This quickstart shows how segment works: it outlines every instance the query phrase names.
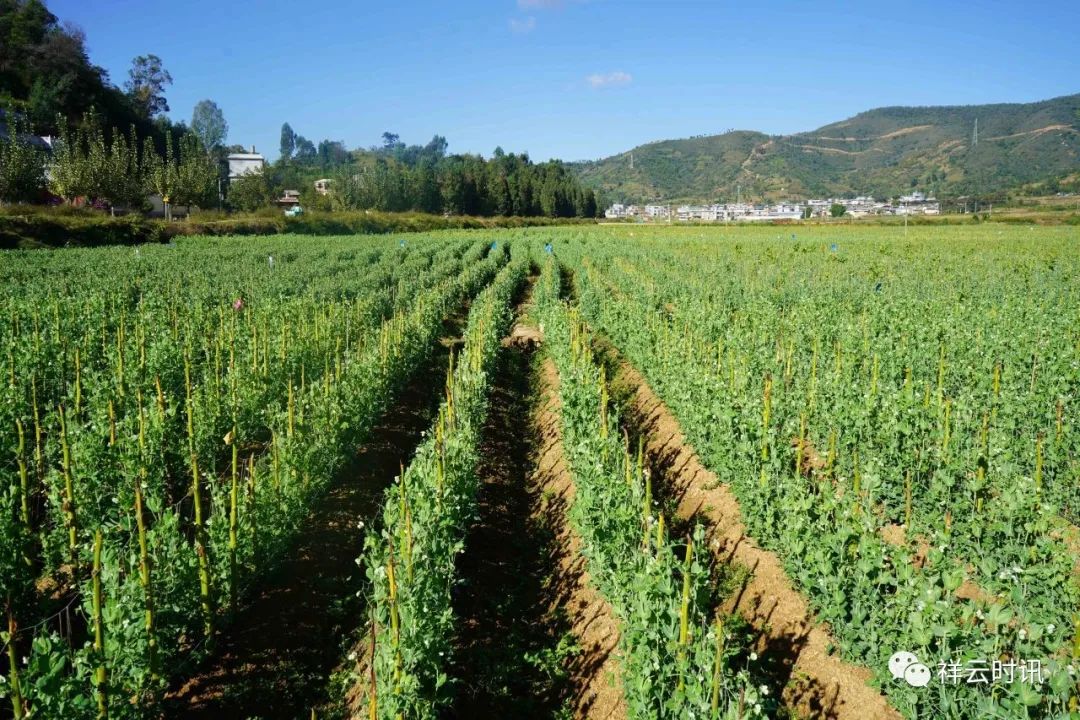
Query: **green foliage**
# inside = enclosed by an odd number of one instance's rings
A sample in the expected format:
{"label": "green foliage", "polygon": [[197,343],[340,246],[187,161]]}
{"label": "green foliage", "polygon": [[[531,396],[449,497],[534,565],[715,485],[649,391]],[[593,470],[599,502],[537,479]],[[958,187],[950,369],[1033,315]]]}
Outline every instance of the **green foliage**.
{"label": "green foliage", "polygon": [[191,130],[208,151],[212,151],[223,145],[228,133],[228,126],[221,108],[211,100],[202,100],[194,107],[191,124]]}
{"label": "green foliage", "polygon": [[164,94],[166,86],[172,84],[171,74],[164,68],[161,58],[153,54],[149,54],[133,58],[128,80],[125,84],[125,88],[134,105],[144,118],[151,119],[170,110]]}
{"label": "green foliage", "polygon": [[[20,254],[0,266],[0,306],[15,325],[4,348],[9,360],[0,406],[0,444],[11,467],[29,466],[28,481],[10,473],[0,500],[0,591],[26,636],[17,651],[27,659],[17,667],[28,717],[135,718],[153,715],[174,672],[207,656],[207,619],[225,624],[255,578],[274,571],[314,504],[439,341],[443,317],[466,301],[494,271],[495,263],[476,263],[488,241],[444,236],[354,240],[277,238],[225,244],[196,240],[170,246]],[[39,569],[44,578],[70,577],[72,603],[103,638],[71,647],[45,619],[55,612],[33,587]],[[27,518],[22,504],[41,509]]]}
{"label": "green foliage", "polygon": [[45,184],[45,153],[30,143],[27,139],[29,128],[25,120],[10,108],[3,117],[6,123],[5,133],[0,135],[0,203],[25,202],[36,200],[40,194]]}
{"label": "green foliage", "polygon": [[281,161],[288,161],[292,156],[296,147],[296,135],[288,122],[284,122],[281,128],[279,150]]}
{"label": "green foliage", "polygon": [[629,718],[660,718],[724,717],[745,711],[745,717],[763,717],[775,711],[775,695],[769,700],[767,686],[755,684],[746,670],[733,667],[727,650],[734,651],[737,643],[727,642],[730,632],[712,620],[709,549],[703,527],[693,527],[686,538],[671,537],[642,455],[626,445],[616,412],[610,401],[605,373],[593,359],[590,332],[575,309],[561,303],[559,271],[555,259],[549,256],[534,296],[544,331],[544,346],[558,369],[562,443],[575,488],[569,517],[581,539],[590,580],[609,603],[620,622],[619,647],[621,684]]}
{"label": "green foliage", "polygon": [[[914,187],[941,196],[984,195],[1080,169],[1080,133],[1076,132],[1078,94],[1034,103],[951,107],[879,108],[813,131],[784,136],[738,131],[717,135],[656,142],[633,148],[634,168],[630,168],[630,152],[595,161],[572,164],[572,169],[582,181],[622,202],[734,201],[741,187],[742,198],[752,200],[863,195],[890,197],[909,192]],[[979,120],[980,139],[977,148],[970,145],[975,118]]]}
{"label": "green foliage", "polygon": [[341,167],[334,176],[333,191],[334,207],[341,209],[372,209],[395,212],[399,211],[444,212],[451,215],[576,217],[591,218],[597,215],[597,200],[594,192],[584,189],[559,161],[533,165],[527,156],[503,153],[488,160],[472,155],[454,155],[443,157],[446,141],[437,137],[426,147],[397,145],[372,153],[360,154],[357,164]]}
{"label": "green foliage", "polygon": [[846,212],[846,206],[839,203],[835,203],[830,206],[829,211],[830,216],[834,218],[838,218],[843,216]]}
{"label": "green foliage", "polygon": [[325,236],[411,232],[428,232],[433,230],[514,228],[563,224],[588,224],[592,222],[573,219],[477,217],[367,211],[355,212],[308,212],[297,218],[286,218],[278,209],[267,209],[259,213],[232,215],[214,212],[196,212],[179,221],[166,222],[129,215],[122,218],[111,218],[95,210],[70,207],[12,206],[0,211],[0,248],[18,248],[114,245],[165,242],[178,237],[198,235],[212,236],[294,234]]}
{"label": "green foliage", "polygon": [[[463,547],[465,532],[476,513],[478,442],[486,413],[490,372],[513,315],[509,302],[526,276],[527,256],[518,253],[471,305],[466,331],[466,342],[446,380],[446,397],[436,421],[405,472],[386,493],[380,531],[366,535],[362,563],[372,588],[369,606],[379,631],[376,641],[374,667],[375,688],[365,682],[366,704],[375,717],[391,720],[401,717],[434,719],[450,698],[446,681],[454,624],[452,589],[456,579],[456,557]],[[470,284],[481,278],[484,284],[507,259],[504,245],[481,258],[466,258],[466,265],[483,269],[483,275],[462,277]]]}
{"label": "green foliage", "polygon": [[193,134],[184,134],[175,148],[171,132],[166,134],[166,144],[164,157],[153,153],[148,140],[145,155],[150,159],[147,173],[149,189],[161,196],[166,208],[166,216],[170,218],[170,205],[191,206],[205,206],[212,203],[218,177],[217,164]]}
{"label": "green foliage", "polygon": [[[559,259],[573,268],[584,318],[621,348],[675,414],[690,444],[739,499],[743,523],[755,542],[777,553],[791,579],[833,633],[842,656],[869,668],[893,705],[906,716],[1065,718],[1075,689],[1074,612],[1080,600],[1066,528],[1077,521],[1080,495],[1073,477],[1080,438],[1072,418],[1075,339],[1069,328],[1079,299],[1073,288],[1080,269],[1071,250],[1070,228],[964,226],[899,230],[835,226],[799,231],[799,242],[779,241],[768,228],[743,228],[733,243],[686,232],[636,231],[634,239],[596,232],[596,243],[556,242]],[[1047,682],[1040,686],[1002,681],[989,687],[938,682],[937,663],[1002,657],[1041,660]],[[887,672],[888,657],[899,648],[911,650],[936,673],[930,687],[916,691]],[[1035,276],[1041,292],[1029,293]]]}
{"label": "green foliage", "polygon": [[232,209],[249,212],[268,207],[274,201],[274,195],[265,172],[252,172],[230,181],[227,199],[228,206]]}

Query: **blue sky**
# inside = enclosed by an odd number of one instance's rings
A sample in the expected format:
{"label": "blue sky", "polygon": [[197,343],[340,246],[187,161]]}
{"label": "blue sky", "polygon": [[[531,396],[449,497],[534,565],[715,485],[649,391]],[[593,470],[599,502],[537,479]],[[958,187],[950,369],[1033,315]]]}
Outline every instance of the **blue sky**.
{"label": "blue sky", "polygon": [[166,93],[174,119],[189,119],[195,102],[208,97],[222,106],[229,124],[229,142],[251,145],[274,157],[283,121],[313,141],[337,138],[351,147],[375,145],[385,129],[399,133],[404,142],[425,144],[436,132],[447,137],[452,152],[528,151],[534,160],[599,158],[654,140],[745,129],[781,134],[808,130],[876,106],[1025,102],[1080,92],[1080,1],[971,3],[667,2],[600,0],[491,0],[367,2],[343,0],[184,0],[46,0],[53,13],[84,28],[91,59],[122,85],[134,55],[159,54],[175,81]]}

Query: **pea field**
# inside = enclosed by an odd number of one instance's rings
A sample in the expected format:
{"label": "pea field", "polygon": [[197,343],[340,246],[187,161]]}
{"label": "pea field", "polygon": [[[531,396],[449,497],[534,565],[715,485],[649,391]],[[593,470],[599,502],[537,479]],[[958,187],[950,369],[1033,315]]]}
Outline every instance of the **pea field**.
{"label": "pea field", "polygon": [[971,226],[567,227],[342,237],[185,238],[168,245],[6,252],[0,256],[0,597],[3,601],[2,712],[13,718],[709,718],[963,719],[1080,718],[1080,241],[1075,227]]}

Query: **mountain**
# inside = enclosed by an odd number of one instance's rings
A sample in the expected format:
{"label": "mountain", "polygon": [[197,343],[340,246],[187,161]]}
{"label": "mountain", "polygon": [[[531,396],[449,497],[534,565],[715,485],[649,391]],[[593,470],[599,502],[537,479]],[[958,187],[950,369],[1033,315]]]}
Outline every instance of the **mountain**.
{"label": "mountain", "polygon": [[1034,103],[930,107],[888,107],[871,110],[813,131],[775,137],[752,131],[732,131],[717,135],[653,142],[601,160],[572,163],[571,168],[586,184],[603,191],[608,200],[628,202],[669,202],[734,200],[740,191],[743,199],[776,199],[852,195],[896,196],[917,189],[943,196],[996,193],[1022,184],[1047,180],[1080,170],[1080,93]]}

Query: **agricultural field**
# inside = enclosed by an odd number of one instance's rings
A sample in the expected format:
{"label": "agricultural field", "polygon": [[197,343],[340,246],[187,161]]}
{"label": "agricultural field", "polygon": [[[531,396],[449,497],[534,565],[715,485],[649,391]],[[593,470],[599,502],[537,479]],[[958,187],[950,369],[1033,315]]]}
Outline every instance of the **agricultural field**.
{"label": "agricultural field", "polygon": [[185,238],[170,244],[0,254],[0,470],[0,577],[5,625],[0,696],[14,718],[770,718],[1080,718],[1080,255],[1073,227],[646,227],[628,225],[423,233],[372,237]]}

